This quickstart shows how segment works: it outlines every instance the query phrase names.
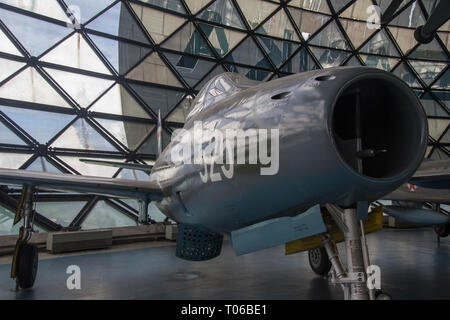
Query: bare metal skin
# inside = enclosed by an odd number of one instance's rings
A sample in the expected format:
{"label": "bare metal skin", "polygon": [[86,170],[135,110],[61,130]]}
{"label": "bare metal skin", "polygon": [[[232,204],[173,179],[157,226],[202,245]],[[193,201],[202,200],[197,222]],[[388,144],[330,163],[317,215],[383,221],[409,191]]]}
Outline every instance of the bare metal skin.
{"label": "bare metal skin", "polygon": [[313,205],[330,203],[348,207],[359,201],[375,200],[393,191],[409,180],[420,164],[424,156],[428,134],[426,117],[418,99],[408,86],[392,74],[372,68],[360,67],[340,67],[294,75],[265,83],[256,83],[237,75],[225,74],[212,79],[198,95],[184,128],[191,131],[196,121],[202,121],[205,126],[223,130],[227,128],[252,129],[279,129],[279,167],[276,175],[261,175],[261,164],[234,164],[234,173],[231,179],[222,177],[221,181],[203,183],[200,173],[205,170],[203,165],[176,164],[171,161],[171,152],[177,142],[171,142],[159,158],[150,176],[150,182],[67,175],[0,169],[0,182],[31,185],[40,188],[93,193],[119,197],[133,197],[148,201],[155,201],[163,213],[180,223],[199,226],[214,232],[225,233],[262,221],[276,217],[297,215]]}
{"label": "bare metal skin", "polygon": [[[181,223],[200,226],[215,232],[229,232],[270,218],[296,215],[314,205],[328,203],[349,206],[359,201],[375,200],[396,189],[411,178],[424,157],[428,134],[426,116],[415,94],[400,80],[391,74],[376,69],[361,67],[342,67],[294,75],[266,83],[256,84],[232,74],[225,74],[212,79],[197,97],[184,128],[191,131],[195,121],[202,121],[204,126],[224,130],[232,126],[245,130],[253,128],[280,129],[279,172],[272,176],[260,176],[260,165],[235,165],[233,178],[204,183],[199,176],[205,166],[190,164],[176,164],[171,161],[171,151],[178,142],[171,142],[156,163],[149,180],[162,187],[164,198],[156,204],[163,213]],[[356,94],[360,103],[359,119],[362,130],[362,149],[379,152],[371,158],[358,160],[354,123],[358,117],[355,112]],[[361,165],[362,173],[358,173],[358,161]]]}

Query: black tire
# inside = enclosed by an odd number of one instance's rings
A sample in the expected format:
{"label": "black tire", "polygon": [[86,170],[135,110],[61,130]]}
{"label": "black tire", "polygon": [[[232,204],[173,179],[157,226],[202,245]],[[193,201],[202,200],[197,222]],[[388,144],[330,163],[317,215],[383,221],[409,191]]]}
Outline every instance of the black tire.
{"label": "black tire", "polygon": [[323,247],[319,247],[308,251],[309,263],[312,269],[316,274],[320,276],[324,276],[328,274],[331,269],[332,265],[329,259],[325,249]]}
{"label": "black tire", "polygon": [[444,238],[450,235],[450,224],[443,224],[439,225],[436,225],[434,228],[435,232],[441,237]]}
{"label": "black tire", "polygon": [[20,288],[24,289],[28,289],[33,287],[36,277],[38,266],[38,247],[34,244],[28,243],[24,243],[20,246],[17,258],[16,275]]}
{"label": "black tire", "polygon": [[392,297],[388,294],[384,292],[381,290],[376,290],[375,295],[375,299],[378,300],[392,300]]}

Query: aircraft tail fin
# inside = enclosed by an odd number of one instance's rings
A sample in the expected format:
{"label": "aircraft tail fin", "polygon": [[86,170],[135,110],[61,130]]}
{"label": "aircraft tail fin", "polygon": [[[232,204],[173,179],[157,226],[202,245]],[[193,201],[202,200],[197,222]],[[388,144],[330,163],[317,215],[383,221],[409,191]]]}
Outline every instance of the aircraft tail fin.
{"label": "aircraft tail fin", "polygon": [[158,111],[158,115],[157,132],[157,140],[158,152],[157,156],[159,157],[161,155],[162,151],[162,128],[161,113],[159,109]]}

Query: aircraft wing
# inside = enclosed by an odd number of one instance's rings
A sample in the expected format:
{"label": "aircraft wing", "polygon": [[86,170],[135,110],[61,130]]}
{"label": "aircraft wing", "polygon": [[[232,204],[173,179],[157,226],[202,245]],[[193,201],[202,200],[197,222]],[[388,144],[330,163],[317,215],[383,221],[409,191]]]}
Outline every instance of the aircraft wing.
{"label": "aircraft wing", "polygon": [[416,185],[410,184],[403,184],[400,188],[389,194],[383,197],[383,200],[403,201],[416,202],[427,202],[445,204],[450,204],[450,190],[446,189],[438,189],[424,188]]}
{"label": "aircraft wing", "polygon": [[440,161],[434,161],[424,162],[421,166],[416,172],[410,182],[415,185],[427,188],[442,189],[450,189],[450,160],[442,160]]}
{"label": "aircraft wing", "polygon": [[162,192],[159,186],[154,182],[96,177],[49,173],[20,170],[0,169],[0,183],[13,184],[25,184],[32,185],[41,189],[61,191],[70,191],[116,197],[123,197],[140,199],[157,200],[162,198]]}
{"label": "aircraft wing", "polygon": [[124,163],[109,161],[92,160],[86,159],[80,159],[80,161],[89,164],[97,165],[101,166],[105,166],[121,168],[135,170],[144,171],[142,172],[150,173],[153,167],[154,166],[148,165],[139,164],[131,163]]}

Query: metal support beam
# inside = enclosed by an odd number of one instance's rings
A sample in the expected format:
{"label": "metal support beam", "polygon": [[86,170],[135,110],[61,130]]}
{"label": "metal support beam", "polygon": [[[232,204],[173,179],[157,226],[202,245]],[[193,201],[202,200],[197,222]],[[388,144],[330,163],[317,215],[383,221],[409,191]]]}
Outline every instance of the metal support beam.
{"label": "metal support beam", "polygon": [[369,300],[368,289],[366,283],[366,271],[364,267],[363,251],[362,250],[360,229],[357,216],[357,210],[353,208],[344,209],[344,221],[348,229],[348,232],[344,233],[345,244],[347,253],[347,265],[348,275],[353,274],[358,281],[357,283],[350,283],[350,300]]}

